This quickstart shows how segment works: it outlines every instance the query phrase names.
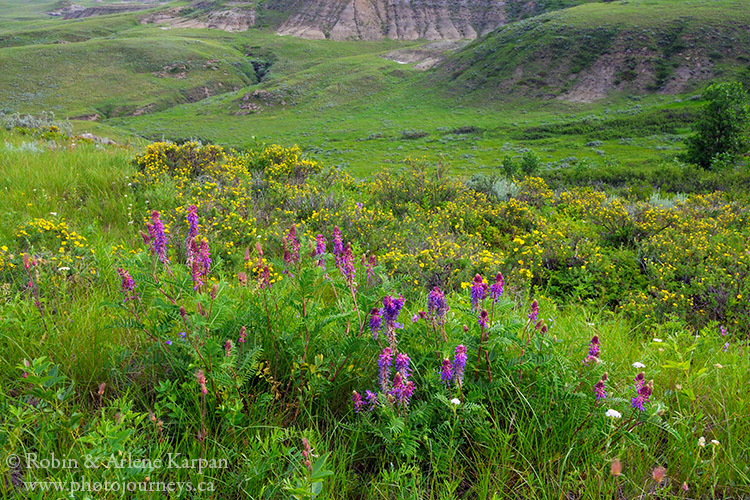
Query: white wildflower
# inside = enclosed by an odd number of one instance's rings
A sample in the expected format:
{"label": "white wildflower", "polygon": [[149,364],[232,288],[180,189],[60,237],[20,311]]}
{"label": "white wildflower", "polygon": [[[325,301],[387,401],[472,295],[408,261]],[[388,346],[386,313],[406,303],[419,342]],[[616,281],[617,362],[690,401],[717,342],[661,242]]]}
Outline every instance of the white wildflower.
{"label": "white wildflower", "polygon": [[605,414],[605,416],[612,418],[618,419],[622,417],[622,414],[616,410],[612,409],[609,409]]}
{"label": "white wildflower", "polygon": [[706,444],[706,442],[705,437],[701,436],[698,440],[698,446],[702,448],[704,448]]}
{"label": "white wildflower", "polygon": [[449,402],[454,405],[458,405],[462,402],[457,398],[454,398]]}
{"label": "white wildflower", "polygon": [[631,365],[635,368],[645,368],[646,365],[640,362],[635,362]]}

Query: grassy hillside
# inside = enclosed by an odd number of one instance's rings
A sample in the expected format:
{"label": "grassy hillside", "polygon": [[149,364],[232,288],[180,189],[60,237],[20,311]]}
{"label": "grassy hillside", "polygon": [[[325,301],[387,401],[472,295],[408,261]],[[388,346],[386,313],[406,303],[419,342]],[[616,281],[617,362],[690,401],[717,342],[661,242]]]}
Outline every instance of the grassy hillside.
{"label": "grassy hillside", "polygon": [[744,48],[750,43],[750,6],[745,2],[726,0],[719,2],[679,0],[650,0],[635,2],[591,3],[543,15],[504,27],[466,47],[439,67],[431,80],[438,88],[444,88],[453,96],[468,96],[471,100],[505,99],[520,95],[536,98],[555,98],[586,102],[599,100],[613,94],[679,93],[693,91],[712,78],[729,78],[745,70],[750,61]]}

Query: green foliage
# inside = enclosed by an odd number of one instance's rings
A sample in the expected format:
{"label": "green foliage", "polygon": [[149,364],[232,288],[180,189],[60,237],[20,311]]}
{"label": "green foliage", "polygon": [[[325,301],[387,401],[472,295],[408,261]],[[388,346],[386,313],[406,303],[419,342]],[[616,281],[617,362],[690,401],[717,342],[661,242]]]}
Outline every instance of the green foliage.
{"label": "green foliage", "polygon": [[695,125],[695,134],[689,137],[687,141],[687,159],[707,169],[717,170],[724,165],[731,165],[737,162],[740,157],[750,149],[750,98],[740,82],[736,82],[711,84],[703,93],[703,98],[708,101],[704,108],[700,117]]}
{"label": "green foliage", "polygon": [[524,173],[524,175],[528,176],[537,174],[540,171],[541,163],[537,155],[532,151],[526,151],[523,156],[520,163],[520,171]]}

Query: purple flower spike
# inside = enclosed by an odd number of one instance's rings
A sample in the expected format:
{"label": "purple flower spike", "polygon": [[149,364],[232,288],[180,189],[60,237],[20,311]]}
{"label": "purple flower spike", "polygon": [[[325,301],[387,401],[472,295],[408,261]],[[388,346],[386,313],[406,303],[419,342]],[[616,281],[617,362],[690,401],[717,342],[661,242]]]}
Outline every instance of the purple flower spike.
{"label": "purple flower spike", "polygon": [[386,347],[382,352],[379,358],[378,364],[379,370],[379,380],[381,389],[386,393],[388,382],[389,377],[390,379],[390,370],[392,363],[392,351],[390,347]]}
{"label": "purple flower spike", "polygon": [[373,339],[377,340],[378,335],[378,331],[379,331],[382,325],[381,310],[377,308],[373,308],[370,312],[370,320],[369,320],[371,332],[373,336]]}
{"label": "purple flower spike", "polygon": [[608,377],[608,375],[606,372],[599,381],[595,384],[594,389],[595,396],[597,401],[601,400],[606,398],[605,383]]}
{"label": "purple flower spike", "polygon": [[191,205],[188,210],[187,215],[188,224],[189,224],[188,240],[195,238],[198,234],[198,223],[197,208],[195,205]]}
{"label": "purple flower spike", "polygon": [[637,391],[644,385],[645,381],[645,373],[643,372],[639,372],[634,379],[636,391]]}
{"label": "purple flower spike", "polygon": [[122,268],[118,268],[118,273],[120,276],[122,281],[121,284],[121,290],[125,295],[124,301],[126,302],[129,300],[135,299],[137,295],[135,291],[136,286],[134,281],[128,271]]}
{"label": "purple flower spike", "polygon": [[449,385],[453,377],[453,369],[450,360],[447,358],[442,361],[441,372],[441,381],[447,385]]}
{"label": "purple flower spike", "polygon": [[156,255],[163,264],[168,264],[169,260],[167,256],[167,241],[163,225],[160,219],[160,215],[158,211],[153,211],[151,217],[151,224],[147,224],[147,226],[152,253]]}
{"label": "purple flower spike", "polygon": [[488,286],[484,282],[482,277],[478,274],[476,274],[472,283],[471,290],[471,297],[472,307],[477,310],[479,302],[483,300],[487,297],[488,291]]}
{"label": "purple flower spike", "polygon": [[648,383],[641,386],[637,391],[637,396],[632,398],[631,401],[632,407],[641,411],[645,410],[644,404],[650,402],[649,398],[653,391],[653,381],[649,381]]}
{"label": "purple flower spike", "polygon": [[351,398],[354,406],[354,410],[356,414],[357,413],[362,409],[364,403],[363,402],[361,396],[356,392],[358,391],[353,391],[352,396]]}
{"label": "purple flower spike", "polygon": [[396,324],[396,320],[400,312],[404,305],[404,299],[401,297],[396,298],[390,295],[383,298],[383,307],[382,312],[384,321],[389,328],[395,328]]}
{"label": "purple flower spike", "polygon": [[460,387],[462,385],[467,359],[467,348],[463,345],[458,345],[455,350],[454,354],[453,369],[453,375],[457,383]]}
{"label": "purple flower spike", "polygon": [[495,282],[490,287],[490,297],[494,303],[497,303],[503,294],[504,288],[504,279],[502,273],[497,273]]}
{"label": "purple flower spike", "polygon": [[597,335],[594,335],[591,340],[589,346],[589,354],[590,356],[599,357],[600,352],[600,348],[599,339]]}
{"label": "purple flower spike", "polygon": [[530,308],[530,312],[528,316],[529,320],[533,323],[536,324],[538,318],[539,310],[539,306],[537,300],[533,300],[531,305]]}
{"label": "purple flower spike", "polygon": [[296,233],[296,226],[293,223],[287,235],[283,238],[284,252],[284,259],[287,265],[292,266],[300,262],[300,243]]}
{"label": "purple flower spike", "polygon": [[374,410],[377,405],[377,393],[375,393],[369,390],[366,390],[365,394],[365,398],[367,406],[369,407],[369,411],[370,411]]}
{"label": "purple flower spike", "polygon": [[410,364],[410,360],[408,356],[404,353],[397,353],[395,361],[395,368],[396,372],[400,373],[404,378],[408,378],[411,374]]}
{"label": "purple flower spike", "polygon": [[449,309],[443,292],[439,287],[435,287],[429,294],[428,299],[428,312],[433,318],[437,319],[439,323],[443,322],[445,315]]}
{"label": "purple flower spike", "polygon": [[478,322],[482,329],[486,329],[488,326],[489,315],[486,309],[482,309],[478,316]]}
{"label": "purple flower spike", "polygon": [[350,243],[347,243],[340,257],[339,264],[341,272],[350,286],[353,286],[355,277],[356,269],[354,265],[354,259]]}
{"label": "purple flower spike", "polygon": [[341,232],[337,226],[335,226],[333,232],[333,253],[336,257],[338,263],[338,259],[344,251],[342,236]]}

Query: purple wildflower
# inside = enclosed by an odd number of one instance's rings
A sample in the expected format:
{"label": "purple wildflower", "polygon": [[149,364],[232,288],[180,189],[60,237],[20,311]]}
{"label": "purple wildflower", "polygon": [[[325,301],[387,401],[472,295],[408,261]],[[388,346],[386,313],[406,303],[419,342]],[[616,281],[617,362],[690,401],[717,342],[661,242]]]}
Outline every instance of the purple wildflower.
{"label": "purple wildflower", "polygon": [[373,335],[373,339],[377,340],[378,335],[378,331],[380,330],[382,324],[381,317],[381,310],[377,308],[373,308],[370,312],[370,318],[369,322],[372,335]]}
{"label": "purple wildflower", "polygon": [[595,384],[594,389],[595,396],[597,401],[601,400],[606,398],[605,383],[608,377],[608,373],[604,373],[601,379]]}
{"label": "purple wildflower", "polygon": [[357,414],[361,409],[364,403],[363,402],[361,397],[358,393],[357,391],[353,391],[352,396],[351,398],[354,406],[354,410]]}
{"label": "purple wildflower", "polygon": [[639,372],[634,379],[636,392],[637,391],[644,385],[645,381],[645,373],[643,372]]}
{"label": "purple wildflower", "polygon": [[172,345],[172,341],[168,339],[168,340],[165,341],[166,345],[172,346],[170,345]]}
{"label": "purple wildflower", "polygon": [[284,261],[290,266],[298,264],[300,261],[300,243],[296,233],[296,225],[293,223],[287,235],[283,238],[284,252]]}
{"label": "purple wildflower", "polygon": [[428,295],[428,313],[440,323],[444,320],[445,315],[449,309],[443,292],[439,287],[435,287]]}
{"label": "purple wildflower", "polygon": [[188,240],[195,238],[198,234],[198,225],[197,208],[195,205],[191,205],[188,210],[187,215],[187,220],[189,225]]}
{"label": "purple wildflower", "polygon": [[403,297],[396,298],[390,295],[383,298],[383,305],[382,312],[384,321],[389,328],[395,328],[397,325],[396,320],[400,312],[404,305],[404,301]]}
{"label": "purple wildflower", "polygon": [[392,351],[390,347],[383,348],[384,349],[379,357],[378,365],[379,369],[379,380],[381,389],[386,392],[389,376],[390,378],[390,370],[392,363]]}
{"label": "purple wildflower", "polygon": [[447,358],[442,361],[441,370],[441,381],[447,385],[449,385],[453,377],[453,368],[450,360]]}
{"label": "purple wildflower", "polygon": [[325,268],[325,262],[323,256],[326,251],[326,240],[322,234],[318,234],[315,239],[315,247],[313,252],[312,257],[318,259],[317,266]]}
{"label": "purple wildflower", "polygon": [[410,360],[408,356],[404,353],[397,353],[395,360],[395,368],[396,372],[401,373],[404,378],[408,378],[411,374],[410,364]]}
{"label": "purple wildflower", "polygon": [[486,329],[488,327],[488,323],[489,315],[486,309],[482,309],[478,316],[478,322],[480,326],[482,329]]}
{"label": "purple wildflower", "polygon": [[180,332],[179,332],[178,336],[182,339],[184,340],[186,337],[186,332],[182,331]]}
{"label": "purple wildflower", "polygon": [[246,341],[246,327],[244,326],[242,326],[240,331],[240,335],[238,339],[238,343],[245,343]]}
{"label": "purple wildflower", "polygon": [[135,299],[137,295],[135,291],[136,286],[134,281],[128,271],[122,268],[118,268],[118,273],[122,280],[121,287],[121,291],[125,293],[125,297],[124,301],[126,302],[129,300]]}
{"label": "purple wildflower", "polygon": [[363,263],[365,267],[367,272],[368,282],[374,277],[374,268],[377,264],[377,257],[374,255],[370,255],[366,260],[363,254]]}
{"label": "purple wildflower", "polygon": [[721,325],[719,329],[719,332],[721,336],[726,336],[728,333],[727,329],[722,325]]}
{"label": "purple wildflower", "polygon": [[499,301],[500,297],[503,295],[504,287],[504,279],[502,273],[497,273],[495,281],[490,287],[490,297],[495,303]]}
{"label": "purple wildflower", "polygon": [[169,260],[167,256],[167,241],[163,225],[160,219],[160,215],[158,211],[153,211],[151,217],[151,224],[147,224],[152,253],[158,256],[160,261],[165,264],[169,263]]}
{"label": "purple wildflower", "polygon": [[483,300],[487,297],[488,291],[488,286],[484,282],[483,278],[478,274],[476,274],[473,281],[471,288],[471,297],[472,307],[477,310],[479,302]]}
{"label": "purple wildflower", "polygon": [[393,386],[390,393],[399,405],[404,406],[408,406],[410,400],[414,392],[415,388],[414,383],[403,376],[400,372],[396,372],[393,381]]}
{"label": "purple wildflower", "polygon": [[599,357],[600,352],[600,348],[599,339],[597,335],[594,335],[591,340],[589,346],[589,354],[590,356]]}
{"label": "purple wildflower", "polygon": [[453,367],[453,375],[458,385],[461,386],[463,381],[464,373],[467,360],[467,348],[463,345],[458,345],[455,350],[454,354]]}
{"label": "purple wildflower", "polygon": [[377,405],[377,393],[375,393],[369,390],[366,390],[365,394],[365,398],[367,406],[369,407],[369,411],[372,411]]}
{"label": "purple wildflower", "polygon": [[224,348],[225,352],[225,356],[228,357],[231,355],[232,345],[232,344],[231,340],[228,339],[225,344]]}
{"label": "purple wildflower", "polygon": [[338,226],[335,226],[333,232],[333,253],[337,259],[337,263],[344,250],[341,231],[339,230]]}
{"label": "purple wildflower", "polygon": [[724,344],[723,349],[722,347],[723,352],[726,352],[727,351],[729,347],[729,343],[728,342]]}
{"label": "purple wildflower", "polygon": [[354,265],[354,260],[352,251],[350,243],[347,243],[341,255],[339,264],[341,272],[350,286],[353,286],[356,269]]}
{"label": "purple wildflower", "polygon": [[644,404],[650,401],[649,398],[653,391],[653,381],[649,381],[648,383],[641,386],[637,391],[637,396],[632,398],[631,401],[632,407],[641,411],[645,411]]}
{"label": "purple wildflower", "polygon": [[528,316],[529,320],[533,323],[535,324],[537,322],[539,311],[539,306],[537,300],[533,300],[531,305],[530,308],[530,312]]}

